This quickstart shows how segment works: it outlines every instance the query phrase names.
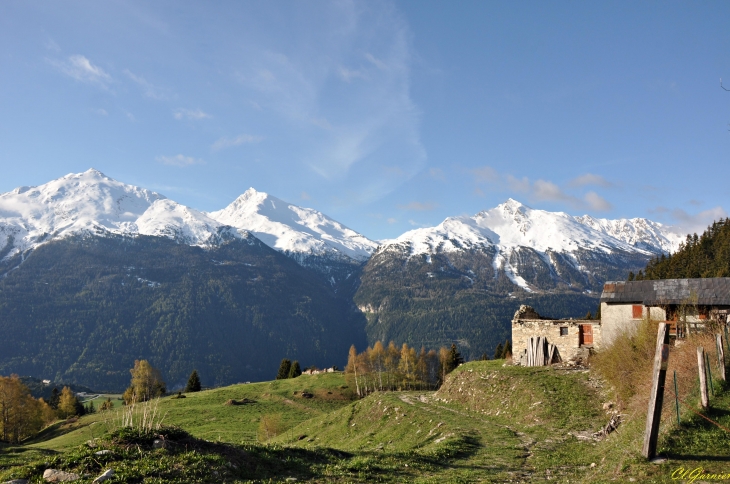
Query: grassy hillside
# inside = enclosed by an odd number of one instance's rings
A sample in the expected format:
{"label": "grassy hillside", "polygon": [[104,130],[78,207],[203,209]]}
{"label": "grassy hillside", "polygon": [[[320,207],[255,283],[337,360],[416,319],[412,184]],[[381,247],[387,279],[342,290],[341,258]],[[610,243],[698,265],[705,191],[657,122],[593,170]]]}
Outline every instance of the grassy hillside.
{"label": "grassy hillside", "polygon": [[[286,478],[320,482],[557,482],[673,482],[672,473],[679,467],[701,467],[714,472],[727,472],[730,464],[730,434],[687,411],[680,428],[670,419],[664,422],[659,450],[670,458],[663,464],[649,464],[639,457],[645,414],[624,415],[624,423],[605,439],[594,439],[591,435],[607,423],[611,413],[602,406],[613,399],[611,392],[588,371],[504,366],[502,361],[468,362],[449,375],[445,384],[437,392],[392,392],[372,394],[362,400],[353,400],[342,374],[303,376],[296,379],[233,386],[191,394],[183,399],[163,398],[157,405],[158,414],[164,416],[163,424],[176,425],[189,433],[164,429],[171,445],[165,449],[151,449],[151,436],[121,436],[114,421],[115,412],[84,417],[77,422],[58,424],[30,443],[0,451],[0,482],[13,477],[38,477],[48,465],[89,474],[87,482],[110,466],[119,472],[118,482],[198,482],[284,482]],[[730,428],[730,391],[718,389],[708,417]],[[262,419],[273,417],[279,422],[278,435],[264,443],[255,441]],[[229,399],[251,401],[242,405],[225,405]],[[112,452],[101,457],[93,453],[106,448]],[[101,437],[92,449],[84,442]]]}

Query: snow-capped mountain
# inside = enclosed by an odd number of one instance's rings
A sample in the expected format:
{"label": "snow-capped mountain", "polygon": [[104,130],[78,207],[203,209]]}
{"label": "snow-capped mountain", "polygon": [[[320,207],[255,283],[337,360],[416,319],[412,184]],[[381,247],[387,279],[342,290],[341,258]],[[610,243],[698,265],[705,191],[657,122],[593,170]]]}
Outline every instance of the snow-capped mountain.
{"label": "snow-capped mountain", "polygon": [[267,245],[288,255],[302,264],[326,273],[333,280],[347,278],[351,270],[339,270],[354,263],[359,264],[368,259],[378,244],[315,210],[296,206],[251,188],[222,210],[208,214],[180,204],[156,192],[119,182],[94,169],[82,173],[70,174],[37,187],[21,187],[0,196],[0,259],[8,258],[46,242],[81,233],[101,235],[107,234],[160,236],[170,238],[182,244],[210,247],[235,238],[249,239],[253,234]]}
{"label": "snow-capped mountain", "polygon": [[116,181],[91,168],[84,173],[70,174],[37,187],[20,187],[10,192],[0,195],[0,247],[5,258],[33,248],[42,243],[80,233],[165,236],[189,245],[211,245],[232,237],[241,237],[239,232],[212,219],[203,213],[170,200],[155,192]]}
{"label": "snow-capped mountain", "polygon": [[620,220],[594,219],[588,216],[576,217],[563,213],[532,209],[510,198],[495,208],[481,212],[472,217],[465,216],[448,218],[436,227],[415,229],[383,244],[375,254],[399,254],[406,257],[423,256],[428,263],[431,255],[455,253],[476,250],[491,254],[493,268],[496,274],[502,271],[515,284],[529,291],[541,285],[535,279],[538,273],[549,273],[551,279],[558,283],[566,271],[595,272],[595,260],[600,259],[604,264],[613,259],[620,267],[626,259],[643,266],[653,255],[675,250],[681,239],[667,227],[644,219]]}
{"label": "snow-capped mountain", "polygon": [[251,232],[258,238],[271,247],[291,255],[322,256],[338,259],[349,259],[362,262],[368,259],[379,244],[315,210],[296,206],[263,192],[250,188],[223,210],[207,213],[210,217],[221,223]]}
{"label": "snow-capped mountain", "polygon": [[684,239],[674,228],[644,218],[622,219],[611,220],[607,219],[597,219],[587,215],[577,217],[575,220],[597,231],[604,233],[638,248],[644,249],[657,254],[674,252],[678,249],[679,245]]}

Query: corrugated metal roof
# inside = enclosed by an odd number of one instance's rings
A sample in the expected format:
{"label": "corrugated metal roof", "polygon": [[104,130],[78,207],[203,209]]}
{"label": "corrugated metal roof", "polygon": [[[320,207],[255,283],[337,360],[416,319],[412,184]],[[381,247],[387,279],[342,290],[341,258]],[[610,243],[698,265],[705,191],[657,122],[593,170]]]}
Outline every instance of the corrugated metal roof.
{"label": "corrugated metal roof", "polygon": [[703,278],[701,279],[679,279],[628,281],[610,281],[605,283],[600,301],[610,303],[641,303],[645,305],[684,304],[693,304],[715,306],[730,306],[730,278]]}

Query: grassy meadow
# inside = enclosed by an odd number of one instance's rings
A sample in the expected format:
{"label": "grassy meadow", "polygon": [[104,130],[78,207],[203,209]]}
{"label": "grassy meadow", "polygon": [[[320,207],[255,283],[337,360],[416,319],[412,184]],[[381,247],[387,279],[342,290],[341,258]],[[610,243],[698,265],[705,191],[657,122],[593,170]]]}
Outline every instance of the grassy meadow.
{"label": "grassy meadow", "polygon": [[[166,397],[135,408],[137,425],[145,416],[164,427],[158,432],[120,430],[124,410],[116,403],[113,410],[56,423],[22,446],[0,448],[0,483],[13,478],[26,478],[39,483],[44,469],[50,467],[73,471],[83,476],[78,482],[90,482],[109,467],[117,473],[109,482],[413,482],[673,482],[672,473],[680,467],[730,473],[730,434],[685,410],[681,427],[671,418],[663,418],[660,452],[669,458],[661,464],[646,463],[640,456],[645,415],[639,411],[625,413],[617,431],[599,440],[591,436],[608,422],[612,409],[604,409],[604,403],[615,401],[611,389],[587,369],[527,368],[504,365],[501,360],[465,363],[450,374],[439,391],[378,392],[357,400],[340,373],[304,376],[295,379],[237,385],[188,394],[183,398]],[[717,380],[709,417],[730,429],[730,392]],[[163,433],[169,442],[165,448],[154,449],[151,441]]]}

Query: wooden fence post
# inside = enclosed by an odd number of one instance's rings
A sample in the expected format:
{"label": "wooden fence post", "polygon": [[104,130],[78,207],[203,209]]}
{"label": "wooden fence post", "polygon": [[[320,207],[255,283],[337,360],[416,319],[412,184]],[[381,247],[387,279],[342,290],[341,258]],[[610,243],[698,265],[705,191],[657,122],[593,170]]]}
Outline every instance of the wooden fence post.
{"label": "wooden fence post", "polygon": [[719,364],[719,373],[720,377],[723,381],[727,381],[726,378],[726,373],[724,355],[724,350],[722,340],[722,334],[716,334],[716,341],[717,349]]}
{"label": "wooden fence post", "polygon": [[706,371],[705,364],[704,347],[697,347],[697,355],[699,374],[700,382],[700,386],[701,404],[702,408],[706,410],[709,406],[709,402]]}
{"label": "wooden fence post", "polygon": [[653,368],[652,386],[648,409],[642,454],[646,459],[651,459],[656,456],[656,452],[660,420],[663,401],[665,382],[669,351],[669,335],[668,328],[666,323],[659,323],[656,347]]}

